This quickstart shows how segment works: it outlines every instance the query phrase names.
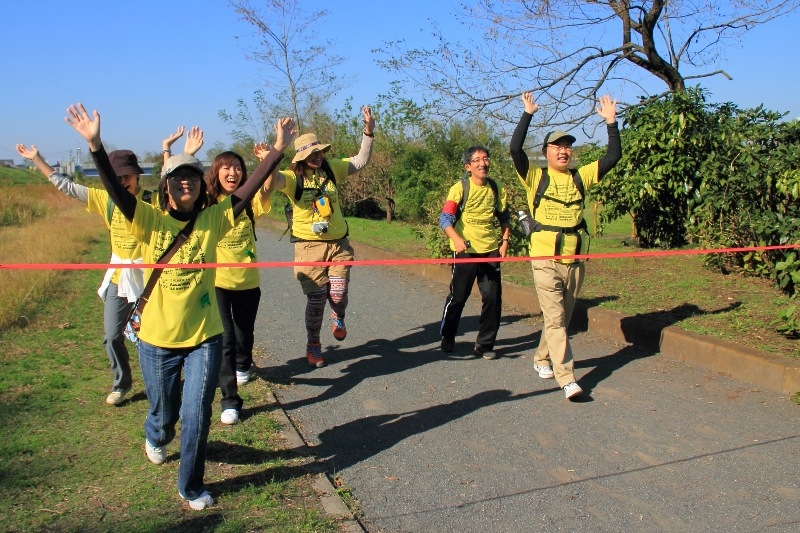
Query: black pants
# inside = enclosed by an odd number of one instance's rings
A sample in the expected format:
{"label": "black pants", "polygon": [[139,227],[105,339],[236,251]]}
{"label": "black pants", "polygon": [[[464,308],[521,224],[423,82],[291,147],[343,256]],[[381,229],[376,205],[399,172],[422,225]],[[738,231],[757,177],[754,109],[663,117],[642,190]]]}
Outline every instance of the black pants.
{"label": "black pants", "polygon": [[[466,302],[469,297],[476,278],[482,299],[482,305],[479,332],[475,342],[488,349],[493,349],[499,327],[501,315],[501,276],[499,263],[463,263],[453,265],[450,292],[446,300],[440,328],[441,336],[452,338],[456,336],[459,322]],[[486,253],[466,253],[457,254],[455,258],[480,257],[499,257],[499,250]]]}
{"label": "black pants", "polygon": [[241,410],[243,403],[238,394],[238,389],[235,371],[248,371],[252,364],[252,352],[254,341],[254,327],[261,294],[261,289],[257,287],[252,289],[240,290],[233,290],[216,288],[216,296],[223,325],[222,363],[220,368],[219,385],[222,393],[221,408]]}

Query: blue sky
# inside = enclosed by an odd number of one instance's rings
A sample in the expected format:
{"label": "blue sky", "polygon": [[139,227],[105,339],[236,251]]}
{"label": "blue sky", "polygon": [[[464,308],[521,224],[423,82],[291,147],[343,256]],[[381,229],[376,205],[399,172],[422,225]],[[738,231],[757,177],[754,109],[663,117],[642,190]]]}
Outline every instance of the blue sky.
{"label": "blue sky", "polygon": [[[258,65],[245,60],[243,48],[250,30],[222,0],[139,0],[135,2],[29,0],[25,2],[4,1],[0,6],[2,65],[0,100],[0,158],[20,160],[13,148],[15,143],[36,144],[51,162],[67,156],[70,149],[87,147],[63,120],[66,105],[79,101],[102,112],[104,139],[123,149],[160,151],[160,140],[181,125],[199,125],[205,130],[207,147],[215,141],[230,142],[229,129],[216,115],[221,108],[233,112],[238,98],[248,98],[258,86]],[[339,107],[347,96],[353,96],[355,106],[373,102],[397,76],[380,70],[371,51],[389,40],[405,38],[411,45],[425,46],[432,19],[455,41],[464,30],[453,21],[451,1],[410,0],[400,3],[352,0],[333,2],[308,1],[309,6],[328,9],[331,13],[319,31],[321,36],[338,40],[336,52],[347,59],[340,72],[356,81],[329,105]],[[712,101],[733,101],[744,108],[762,104],[771,109],[790,112],[790,117],[800,117],[798,95],[800,76],[794,41],[800,27],[800,17],[797,13],[747,33],[740,47],[727,49],[722,67],[734,77],[732,82],[719,77],[704,80],[703,85],[712,91]]]}

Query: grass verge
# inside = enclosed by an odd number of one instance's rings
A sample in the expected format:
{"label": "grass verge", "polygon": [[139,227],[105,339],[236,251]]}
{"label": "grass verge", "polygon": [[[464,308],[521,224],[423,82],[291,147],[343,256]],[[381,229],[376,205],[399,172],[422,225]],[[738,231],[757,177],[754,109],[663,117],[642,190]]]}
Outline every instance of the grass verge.
{"label": "grass verge", "polygon": [[[256,377],[241,392],[245,402],[242,423],[232,427],[220,425],[218,397],[209,440],[206,480],[219,505],[200,513],[192,511],[177,495],[178,440],[168,446],[168,461],[159,467],[148,462],[143,452],[143,424],[147,403],[133,348],[134,385],[130,400],[115,409],[103,403],[110,386],[109,365],[102,347],[102,303],[95,291],[101,280],[103,271],[76,271],[65,275],[29,327],[12,329],[0,335],[0,403],[0,516],[4,516],[1,530],[10,532],[37,531],[225,532],[264,531],[286,532],[337,531],[337,525],[321,515],[310,482],[298,459],[282,451],[277,422],[269,414],[266,401],[267,383]],[[105,241],[92,244],[82,261],[101,262],[108,258],[108,245]]]}

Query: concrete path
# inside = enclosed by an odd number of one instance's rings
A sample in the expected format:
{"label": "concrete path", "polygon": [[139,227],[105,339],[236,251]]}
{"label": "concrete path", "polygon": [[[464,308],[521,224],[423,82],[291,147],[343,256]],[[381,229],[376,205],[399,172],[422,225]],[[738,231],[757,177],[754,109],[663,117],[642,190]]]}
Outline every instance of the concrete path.
{"label": "concrete path", "polygon": [[[267,355],[258,362],[276,382],[286,384],[276,395],[332,476],[339,476],[357,499],[369,532],[687,531],[800,532],[800,407],[750,385],[671,361],[633,347],[609,342],[581,332],[572,338],[579,383],[591,393],[584,402],[568,402],[553,380],[542,380],[532,371],[531,353],[538,343],[540,323],[505,310],[497,347],[501,357],[493,361],[472,358],[471,349],[478,326],[479,300],[476,293],[466,307],[454,355],[439,351],[438,325],[447,287],[388,267],[364,267],[353,269],[347,318],[348,338],[340,343],[333,338],[327,317],[323,329],[323,351],[329,367],[313,370],[305,363],[304,298],[290,268],[262,270],[262,299],[257,326],[257,346]],[[259,259],[292,261],[293,247],[266,229],[258,234]]]}

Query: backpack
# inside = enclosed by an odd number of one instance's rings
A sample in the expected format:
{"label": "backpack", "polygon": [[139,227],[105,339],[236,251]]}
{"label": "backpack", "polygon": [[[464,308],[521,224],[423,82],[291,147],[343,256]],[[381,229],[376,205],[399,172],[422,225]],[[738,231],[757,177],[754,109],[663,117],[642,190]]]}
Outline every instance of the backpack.
{"label": "backpack", "polygon": [[[541,177],[534,197],[533,208],[533,213],[531,216],[531,232],[546,231],[557,232],[556,238],[554,255],[559,255],[559,252],[564,234],[575,234],[577,238],[576,252],[580,253],[582,244],[581,230],[587,231],[587,225],[585,219],[582,218],[581,222],[573,227],[563,227],[544,225],[535,220],[535,211],[539,206],[543,198],[560,204],[565,206],[580,205],[582,210],[585,206],[584,202],[585,196],[585,189],[577,169],[570,169],[574,185],[577,189],[581,197],[580,200],[569,202],[564,202],[560,200],[546,195],[545,193],[550,183],[548,167],[541,168]],[[527,232],[526,237],[531,235]],[[527,227],[523,223],[523,228]]]}

